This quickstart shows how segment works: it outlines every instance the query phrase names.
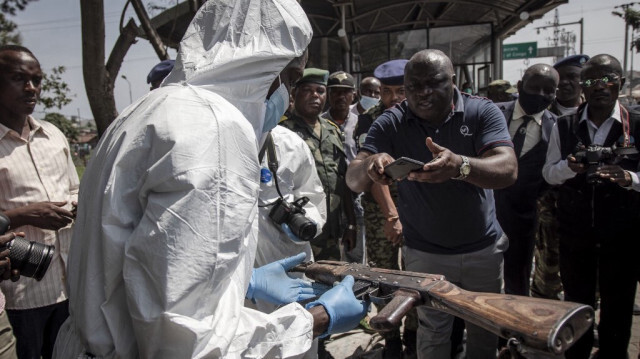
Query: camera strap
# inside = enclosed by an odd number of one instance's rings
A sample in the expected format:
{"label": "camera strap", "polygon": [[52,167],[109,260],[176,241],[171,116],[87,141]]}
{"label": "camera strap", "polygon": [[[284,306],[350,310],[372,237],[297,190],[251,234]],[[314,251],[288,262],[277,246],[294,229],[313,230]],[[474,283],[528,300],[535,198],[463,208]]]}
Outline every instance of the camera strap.
{"label": "camera strap", "polygon": [[623,147],[629,147],[631,146],[630,139],[630,125],[629,114],[625,107],[621,105],[620,106],[620,115],[623,128]]}
{"label": "camera strap", "polygon": [[277,192],[280,197],[283,198],[279,188],[277,174],[278,167],[279,165],[271,132],[269,131],[266,138],[265,142],[259,153],[259,160],[261,165],[264,158],[265,151],[267,154],[267,163],[268,167],[272,174],[274,179]]}

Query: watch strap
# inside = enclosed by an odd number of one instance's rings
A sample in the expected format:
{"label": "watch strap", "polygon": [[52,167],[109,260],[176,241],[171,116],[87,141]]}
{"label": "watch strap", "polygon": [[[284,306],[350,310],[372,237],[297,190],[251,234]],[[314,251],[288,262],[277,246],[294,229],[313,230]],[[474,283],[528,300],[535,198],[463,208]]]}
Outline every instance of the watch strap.
{"label": "watch strap", "polygon": [[459,176],[452,178],[458,180],[462,180],[468,177],[470,170],[470,163],[468,157],[463,155],[459,155],[462,159],[462,163],[459,169]]}

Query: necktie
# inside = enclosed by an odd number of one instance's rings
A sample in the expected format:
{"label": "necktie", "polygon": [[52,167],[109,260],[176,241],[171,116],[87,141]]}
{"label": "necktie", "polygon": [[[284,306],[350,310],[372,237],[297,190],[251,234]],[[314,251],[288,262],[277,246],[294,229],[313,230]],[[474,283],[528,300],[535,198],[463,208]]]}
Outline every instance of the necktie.
{"label": "necktie", "polygon": [[523,147],[526,135],[527,127],[528,123],[533,120],[533,116],[526,115],[522,117],[523,121],[521,125],[517,129],[513,139],[514,148],[515,152],[517,158],[519,158]]}

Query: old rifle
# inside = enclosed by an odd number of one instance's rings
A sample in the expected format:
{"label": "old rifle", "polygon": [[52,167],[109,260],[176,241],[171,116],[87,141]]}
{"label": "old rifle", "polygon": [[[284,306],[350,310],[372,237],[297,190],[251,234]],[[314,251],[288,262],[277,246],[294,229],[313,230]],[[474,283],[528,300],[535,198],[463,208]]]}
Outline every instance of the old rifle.
{"label": "old rifle", "polygon": [[449,282],[441,275],[393,270],[371,267],[362,264],[333,261],[306,262],[295,267],[291,271],[304,273],[308,277],[318,282],[330,285],[342,280],[346,275],[351,275],[355,278],[354,291],[355,296],[386,306],[369,322],[372,328],[379,331],[387,331],[399,326],[403,317],[413,307],[423,305],[448,313],[470,322],[512,342],[517,344],[519,353],[538,355],[546,353],[554,355],[560,355],[567,349],[590,328],[594,318],[594,311],[590,306],[569,302],[502,294],[473,292],[464,290]]}

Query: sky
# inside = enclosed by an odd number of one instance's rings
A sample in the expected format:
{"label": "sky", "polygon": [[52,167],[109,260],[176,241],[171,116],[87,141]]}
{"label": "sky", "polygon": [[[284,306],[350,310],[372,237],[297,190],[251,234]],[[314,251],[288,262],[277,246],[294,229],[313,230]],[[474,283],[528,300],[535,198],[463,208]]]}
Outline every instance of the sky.
{"label": "sky", "polygon": [[[68,105],[56,111],[68,116],[78,116],[83,119],[92,118],[84,87],[82,67],[80,0],[39,0],[29,4],[25,10],[9,18],[18,24],[18,29],[22,36],[23,45],[32,50],[40,62],[43,70],[47,71],[54,67],[62,65],[66,67],[66,71],[61,77],[70,87],[73,101]],[[623,62],[624,42],[624,21],[611,13],[616,5],[627,4],[628,0],[570,0],[567,4],[559,5],[559,23],[564,24],[584,19],[584,53],[591,56],[602,53],[611,54]],[[144,38],[139,40],[129,49],[115,83],[115,98],[117,108],[120,112],[133,101],[150,90],[146,81],[146,77],[149,71],[159,60],[150,44]],[[535,28],[548,25],[554,21],[554,10],[540,19],[535,20],[515,34],[504,40],[505,44],[528,42],[538,42],[538,48],[550,46],[548,39],[554,35],[552,29],[541,30],[539,35]],[[105,0],[105,48],[107,58],[119,33],[120,16],[126,0]],[[515,84],[526,67],[535,63],[544,63],[553,64],[554,58],[535,58],[527,60],[504,60],[503,78]],[[576,51],[579,51],[580,25],[560,26],[567,31],[573,31],[577,36]],[[125,15],[125,24],[130,17],[136,17],[130,5]],[[640,70],[640,55],[634,57],[633,65],[634,69]],[[42,107],[37,107],[34,115],[38,118],[44,117],[44,113]],[[640,1],[633,8],[640,10]],[[171,58],[175,58],[175,51],[170,51]]]}

